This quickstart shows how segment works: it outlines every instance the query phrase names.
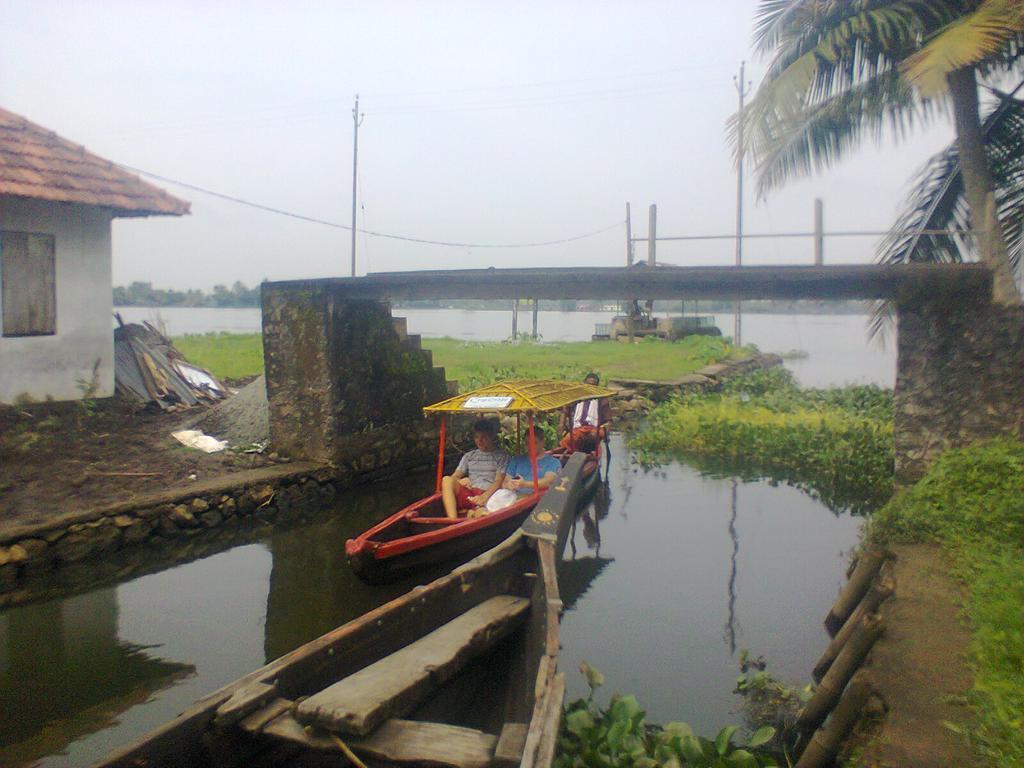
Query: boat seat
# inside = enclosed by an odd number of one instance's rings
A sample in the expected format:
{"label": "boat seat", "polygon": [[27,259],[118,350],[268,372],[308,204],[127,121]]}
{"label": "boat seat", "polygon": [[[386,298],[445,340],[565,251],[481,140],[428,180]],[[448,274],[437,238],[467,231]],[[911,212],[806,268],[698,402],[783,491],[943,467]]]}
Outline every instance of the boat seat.
{"label": "boat seat", "polygon": [[[437,723],[389,719],[368,736],[345,736],[346,745],[361,756],[394,764],[430,765],[446,768],[486,768],[495,765],[501,743],[498,737],[474,729]],[[294,702],[286,699],[277,699],[260,712],[255,713],[239,723],[244,731],[298,744],[309,749],[335,753],[339,748],[331,735],[323,731],[305,728],[293,716]]]}
{"label": "boat seat", "polygon": [[530,599],[501,594],[489,599],[411,644],[301,701],[295,710],[298,722],[348,734],[365,735],[389,718],[400,717],[410,712],[436,688],[454,676],[473,658],[480,655],[514,630],[526,617],[530,604]]}

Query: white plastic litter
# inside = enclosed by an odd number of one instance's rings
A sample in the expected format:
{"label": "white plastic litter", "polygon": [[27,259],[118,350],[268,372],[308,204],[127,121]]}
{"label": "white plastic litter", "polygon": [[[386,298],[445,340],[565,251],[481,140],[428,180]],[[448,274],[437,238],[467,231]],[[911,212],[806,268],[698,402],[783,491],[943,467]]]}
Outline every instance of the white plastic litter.
{"label": "white plastic litter", "polygon": [[198,430],[182,430],[171,433],[171,436],[186,446],[197,449],[207,453],[219,452],[225,449],[228,443],[226,440],[219,440]]}
{"label": "white plastic litter", "polygon": [[508,506],[515,502],[519,496],[515,491],[508,489],[499,489],[493,493],[486,503],[486,510],[493,512]]}

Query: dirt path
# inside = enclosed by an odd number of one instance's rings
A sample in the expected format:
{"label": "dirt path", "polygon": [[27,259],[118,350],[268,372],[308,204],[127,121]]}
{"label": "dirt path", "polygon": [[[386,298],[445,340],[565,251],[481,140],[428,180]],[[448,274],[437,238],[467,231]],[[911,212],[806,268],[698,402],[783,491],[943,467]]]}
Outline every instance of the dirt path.
{"label": "dirt path", "polygon": [[0,526],[40,524],[65,514],[103,508],[166,491],[274,465],[274,461],[265,455],[227,452],[208,454],[179,445],[169,433],[206,412],[201,407],[174,414],[151,412],[117,398],[109,398],[87,408],[81,403],[45,403],[22,407],[0,407]]}
{"label": "dirt path", "polygon": [[929,768],[973,766],[980,762],[960,737],[942,724],[947,721],[970,726],[971,714],[963,699],[973,684],[967,657],[970,633],[961,617],[962,589],[948,574],[947,559],[936,545],[915,545],[895,547],[896,594],[881,608],[886,620],[886,633],[872,651],[869,667],[889,711],[879,731],[865,749],[862,764],[882,768]]}

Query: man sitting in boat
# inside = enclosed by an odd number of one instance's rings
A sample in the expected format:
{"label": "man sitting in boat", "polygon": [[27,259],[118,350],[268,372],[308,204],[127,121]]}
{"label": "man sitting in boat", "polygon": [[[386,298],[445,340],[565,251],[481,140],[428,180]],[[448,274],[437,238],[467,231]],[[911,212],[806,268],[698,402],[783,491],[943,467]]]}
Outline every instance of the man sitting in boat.
{"label": "man sitting in boat", "polygon": [[508,452],[497,446],[497,423],[486,419],[480,419],[473,424],[473,437],[476,448],[464,454],[452,475],[443,477],[441,491],[446,515],[450,518],[457,518],[459,510],[467,511],[472,515],[484,509],[491,496],[502,486],[510,458]]}
{"label": "man sitting in boat", "polygon": [[[523,455],[514,456],[510,461],[507,468],[503,488],[513,490],[520,494],[532,493],[534,489],[533,474],[528,445],[527,452]],[[537,469],[539,477],[538,484],[539,489],[548,488],[556,479],[561,467],[561,463],[557,457],[545,453],[545,440],[543,430],[537,429],[534,434],[534,448],[537,464]]]}
{"label": "man sitting in boat", "polygon": [[[609,406],[605,399],[592,399],[577,403],[560,414],[559,431],[564,434],[559,446],[568,449],[592,452],[601,440],[605,439],[607,428],[611,419]],[[598,374],[591,372],[584,377],[584,383],[598,387],[600,382]]]}
{"label": "man sitting in boat", "polygon": [[[513,504],[524,496],[534,492],[533,474],[528,447],[526,454],[512,457],[507,467],[506,476],[501,489],[495,492],[487,502],[486,507],[487,512],[493,512]],[[562,465],[558,458],[545,453],[545,442],[543,432],[539,429],[535,432],[534,447],[539,478],[538,483],[538,490],[547,489],[556,479]]]}

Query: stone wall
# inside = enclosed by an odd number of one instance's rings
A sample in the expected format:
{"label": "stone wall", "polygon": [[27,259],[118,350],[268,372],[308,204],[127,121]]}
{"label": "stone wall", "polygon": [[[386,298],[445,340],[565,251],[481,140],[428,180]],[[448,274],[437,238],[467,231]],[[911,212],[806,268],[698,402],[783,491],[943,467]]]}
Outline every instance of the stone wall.
{"label": "stone wall", "polygon": [[210,539],[215,532],[230,531],[251,525],[275,522],[297,511],[316,509],[331,501],[337,493],[334,480],[328,471],[303,469],[290,473],[265,474],[260,480],[230,487],[230,477],[222,488],[167,497],[157,502],[146,504],[127,503],[98,514],[82,514],[79,519],[68,519],[33,526],[21,533],[13,533],[0,541],[0,608],[36,598],[39,590],[29,577],[39,576],[54,570],[87,563],[94,569],[97,562],[112,560],[130,550],[146,551],[147,547],[180,549],[179,544],[191,539]]}
{"label": "stone wall", "polygon": [[744,359],[711,364],[678,379],[665,382],[618,378],[608,380],[608,386],[618,392],[611,402],[612,410],[616,417],[623,418],[641,415],[658,404],[676,395],[695,394],[718,391],[726,380],[758,370],[779,366],[784,363],[780,355],[759,353]]}
{"label": "stone wall", "polygon": [[900,305],[898,315],[898,352],[894,423],[897,481],[904,484],[918,480],[941,451],[1005,433],[1024,438],[1024,307],[1005,308],[990,304],[961,304],[953,310],[944,302]]}
{"label": "stone wall", "polygon": [[430,352],[419,347],[419,337],[406,334],[404,320],[392,318],[387,304],[371,300],[341,300],[334,296],[331,284],[291,286],[287,284],[263,285],[263,335],[271,434],[274,447],[292,457],[329,464],[343,477],[420,464],[436,455],[437,425],[424,420],[421,407],[448,395],[443,369],[433,367]]}

